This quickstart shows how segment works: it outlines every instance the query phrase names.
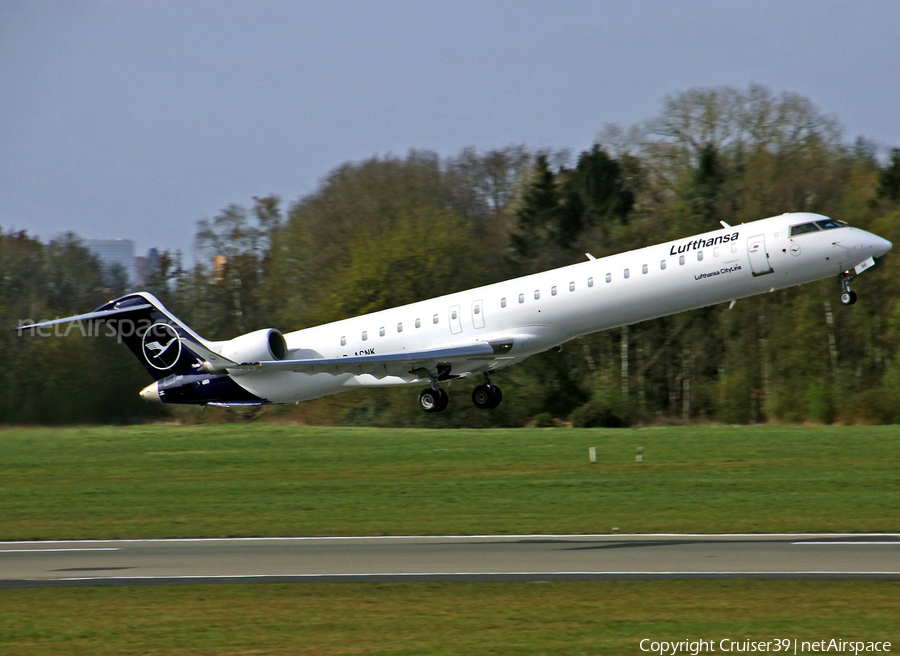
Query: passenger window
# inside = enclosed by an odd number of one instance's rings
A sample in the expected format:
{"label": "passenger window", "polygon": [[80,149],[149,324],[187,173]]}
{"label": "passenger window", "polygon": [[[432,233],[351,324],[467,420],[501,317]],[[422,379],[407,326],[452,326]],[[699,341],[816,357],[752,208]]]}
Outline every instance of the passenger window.
{"label": "passenger window", "polygon": [[731,248],[731,252],[734,254],[738,252],[738,247],[736,243],[732,243]]}
{"label": "passenger window", "polygon": [[473,313],[476,315],[480,314],[480,305],[475,305],[473,309]]}
{"label": "passenger window", "polygon": [[572,292],[575,290],[575,285],[574,281],[573,281],[569,283],[569,291]]}
{"label": "passenger window", "polygon": [[587,285],[589,288],[593,287],[594,283],[593,277],[589,277],[587,281]]}
{"label": "passenger window", "polygon": [[507,301],[505,297],[503,297],[500,302],[501,308],[505,308],[507,305]]}
{"label": "passenger window", "polygon": [[715,247],[714,250],[714,257],[719,257],[720,251],[719,247]]}
{"label": "passenger window", "polygon": [[402,322],[401,322],[397,324],[397,332],[400,333],[403,331],[403,326]]}
{"label": "passenger window", "polygon": [[665,270],[666,268],[666,260],[661,260],[660,263],[660,270]]}
{"label": "passenger window", "polygon": [[816,232],[820,229],[814,222],[807,223],[798,225],[790,227],[790,236],[792,237],[807,233]]}
{"label": "passenger window", "polygon": [[363,341],[367,341],[367,331],[363,331],[362,334],[362,339]]}
{"label": "passenger window", "polygon": [[346,346],[346,336],[342,336],[340,342],[341,346]]}
{"label": "passenger window", "polygon": [[518,302],[521,304],[523,304],[525,299],[524,294],[522,294],[520,293],[518,297]]}
{"label": "passenger window", "polygon": [[540,299],[540,292],[539,290],[535,290],[534,293],[534,299],[536,300]]}
{"label": "passenger window", "polygon": [[606,283],[611,283],[612,278],[612,274],[611,273],[607,273],[605,276],[605,279]]}
{"label": "passenger window", "polygon": [[626,280],[627,279],[630,277],[630,269],[626,268],[624,271],[623,276]]}
{"label": "passenger window", "polygon": [[385,328],[383,327],[382,326],[379,330],[379,335],[382,337],[386,336],[385,335]]}
{"label": "passenger window", "polygon": [[438,324],[439,320],[439,316],[438,314],[434,314],[433,317],[433,322],[434,324]]}
{"label": "passenger window", "polygon": [[551,294],[552,296],[556,296],[558,292],[557,288],[556,286],[552,286],[551,289]]}
{"label": "passenger window", "polygon": [[642,272],[643,274],[647,274],[648,272],[648,265],[646,264],[645,263],[642,267]]}
{"label": "passenger window", "polygon": [[454,321],[455,320],[458,318],[458,312],[455,310],[454,309],[451,313],[451,317]]}
{"label": "passenger window", "polygon": [[421,326],[421,321],[418,317],[415,321],[415,326],[416,328],[420,328]]}
{"label": "passenger window", "polygon": [[697,254],[697,259],[698,261],[702,261],[703,259],[703,251],[698,251]]}

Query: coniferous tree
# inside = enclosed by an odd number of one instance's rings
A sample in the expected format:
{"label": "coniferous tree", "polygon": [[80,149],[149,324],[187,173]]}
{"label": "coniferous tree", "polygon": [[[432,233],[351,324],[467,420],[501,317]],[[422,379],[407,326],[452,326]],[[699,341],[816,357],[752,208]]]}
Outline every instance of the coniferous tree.
{"label": "coniferous tree", "polygon": [[894,148],[891,152],[890,164],[881,170],[879,177],[879,186],[878,195],[891,201],[900,201],[900,149]]}
{"label": "coniferous tree", "polygon": [[546,156],[542,154],[537,157],[534,168],[532,181],[524,194],[522,207],[517,211],[517,228],[511,237],[511,243],[515,256],[520,263],[525,263],[534,258],[544,247],[556,241],[562,212],[560,195],[557,185],[556,175],[551,171]]}

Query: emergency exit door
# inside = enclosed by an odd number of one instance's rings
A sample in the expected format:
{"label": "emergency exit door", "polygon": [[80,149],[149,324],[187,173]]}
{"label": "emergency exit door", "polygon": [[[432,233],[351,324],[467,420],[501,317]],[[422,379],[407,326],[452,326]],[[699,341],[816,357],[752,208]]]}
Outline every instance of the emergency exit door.
{"label": "emergency exit door", "polygon": [[460,314],[460,305],[451,306],[449,311],[450,329],[452,334],[458,334],[462,332],[462,324]]}
{"label": "emergency exit door", "polygon": [[483,300],[477,300],[472,303],[472,315],[473,325],[476,329],[483,328],[485,324],[483,312]]}

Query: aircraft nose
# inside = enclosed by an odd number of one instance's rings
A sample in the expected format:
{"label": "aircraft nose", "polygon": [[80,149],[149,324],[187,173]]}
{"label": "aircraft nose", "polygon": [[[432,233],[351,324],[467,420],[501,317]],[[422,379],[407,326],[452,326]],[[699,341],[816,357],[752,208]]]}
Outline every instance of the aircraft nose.
{"label": "aircraft nose", "polygon": [[158,382],[155,382],[141,390],[140,395],[144,400],[148,401],[159,402],[161,401],[159,393]]}
{"label": "aircraft nose", "polygon": [[891,242],[876,235],[873,235],[875,244],[874,242],[875,257],[880,257],[887,253],[893,247]]}
{"label": "aircraft nose", "polygon": [[873,233],[863,230],[855,229],[853,233],[856,237],[853,241],[853,246],[860,254],[864,254],[865,256],[880,257],[892,249],[892,243]]}

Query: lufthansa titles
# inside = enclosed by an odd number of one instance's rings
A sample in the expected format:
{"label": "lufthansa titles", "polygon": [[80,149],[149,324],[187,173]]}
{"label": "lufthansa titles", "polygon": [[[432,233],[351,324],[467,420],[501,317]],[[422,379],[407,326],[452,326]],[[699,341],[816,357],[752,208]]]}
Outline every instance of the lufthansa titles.
{"label": "lufthansa titles", "polygon": [[735,232],[731,234],[720,235],[713,238],[705,239],[696,239],[677,245],[670,246],[670,255],[676,255],[702,248],[712,247],[716,245],[725,244],[737,240],[739,236],[739,232]]}

